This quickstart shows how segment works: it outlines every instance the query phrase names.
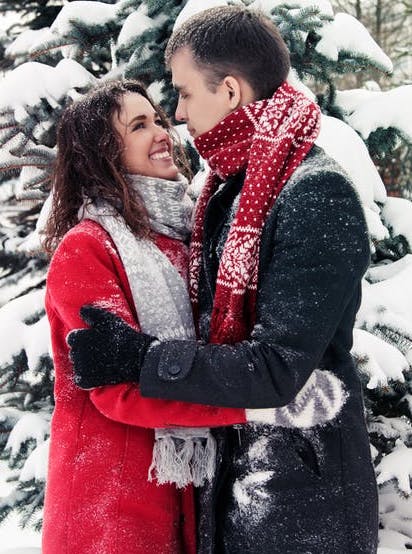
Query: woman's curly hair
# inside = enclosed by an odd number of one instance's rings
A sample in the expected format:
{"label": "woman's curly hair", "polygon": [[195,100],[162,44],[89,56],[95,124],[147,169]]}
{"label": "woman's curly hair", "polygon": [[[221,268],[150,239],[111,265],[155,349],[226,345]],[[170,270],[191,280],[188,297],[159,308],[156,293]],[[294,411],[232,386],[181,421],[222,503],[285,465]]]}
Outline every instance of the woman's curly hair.
{"label": "woman's curly hair", "polygon": [[44,233],[43,245],[46,252],[51,255],[67,231],[78,223],[78,212],[86,196],[90,199],[103,199],[116,208],[129,227],[136,236],[144,237],[150,234],[147,212],[142,201],[134,191],[132,195],[125,177],[126,171],[121,162],[121,156],[123,145],[121,137],[114,128],[112,122],[113,113],[120,114],[122,98],[126,93],[137,93],[147,99],[158,113],[164,125],[170,132],[173,140],[175,161],[182,173],[189,177],[190,171],[185,154],[180,142],[163,110],[153,102],[142,84],[134,79],[107,81],[95,88],[65,109],[59,122],[57,133],[57,155],[53,170],[52,183],[52,207]]}

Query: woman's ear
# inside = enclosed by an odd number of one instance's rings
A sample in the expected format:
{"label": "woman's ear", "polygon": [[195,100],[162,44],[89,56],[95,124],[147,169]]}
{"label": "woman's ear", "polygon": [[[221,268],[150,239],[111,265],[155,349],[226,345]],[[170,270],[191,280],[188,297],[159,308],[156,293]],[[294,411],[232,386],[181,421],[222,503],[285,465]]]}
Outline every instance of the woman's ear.
{"label": "woman's ear", "polygon": [[241,90],[241,84],[239,80],[235,77],[229,75],[224,78],[223,83],[226,92],[228,96],[228,100],[230,109],[233,110],[237,109],[241,104],[242,97]]}

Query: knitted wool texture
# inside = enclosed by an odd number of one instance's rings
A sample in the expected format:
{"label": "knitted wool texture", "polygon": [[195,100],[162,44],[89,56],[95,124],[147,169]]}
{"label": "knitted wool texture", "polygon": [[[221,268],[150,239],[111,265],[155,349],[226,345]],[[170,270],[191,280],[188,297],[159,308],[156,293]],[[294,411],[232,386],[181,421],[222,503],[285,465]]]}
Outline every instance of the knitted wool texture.
{"label": "knitted wool texture", "polygon": [[257,101],[242,107],[230,114],[212,129],[197,138],[195,144],[201,156],[208,161],[211,172],[199,198],[195,215],[190,258],[190,293],[195,315],[198,313],[198,286],[201,264],[204,216],[208,201],[222,181],[246,168],[246,173],[238,209],[226,242],[219,265],[210,329],[210,342],[231,344],[246,339],[254,326],[260,238],[267,215],[283,187],[314,144],[320,129],[320,111],[317,105],[287,83],[283,83],[271,98]]}

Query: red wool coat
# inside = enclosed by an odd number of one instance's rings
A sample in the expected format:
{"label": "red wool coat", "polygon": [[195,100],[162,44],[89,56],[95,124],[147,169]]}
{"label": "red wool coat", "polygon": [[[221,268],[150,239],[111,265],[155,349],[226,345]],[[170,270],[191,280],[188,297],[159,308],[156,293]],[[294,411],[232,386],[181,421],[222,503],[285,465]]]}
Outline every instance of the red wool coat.
{"label": "red wool coat", "polygon": [[[178,490],[172,485],[158,485],[147,480],[154,440],[154,428],[174,426],[220,426],[245,422],[245,410],[212,407],[140,397],[138,386],[129,384],[103,387],[90,391],[79,390],[73,383],[73,372],[65,337],[71,330],[86,326],[78,314],[81,305],[93,303],[109,309],[137,328],[137,318],[127,277],[116,249],[108,234],[95,222],[86,219],[68,232],[54,254],[47,278],[46,310],[50,322],[55,373],[55,410],[52,419],[49,462],[44,515],[42,554],[195,554],[195,528],[192,489]],[[187,274],[187,248],[179,241],[158,235],[154,238],[157,245],[168,257],[183,276]]]}

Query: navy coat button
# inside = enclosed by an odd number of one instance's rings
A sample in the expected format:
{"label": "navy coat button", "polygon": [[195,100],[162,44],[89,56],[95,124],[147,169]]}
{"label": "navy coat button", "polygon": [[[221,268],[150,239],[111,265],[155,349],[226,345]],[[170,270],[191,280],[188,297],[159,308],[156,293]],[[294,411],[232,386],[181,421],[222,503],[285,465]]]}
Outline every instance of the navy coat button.
{"label": "navy coat button", "polygon": [[169,366],[168,371],[169,374],[174,376],[178,375],[181,371],[182,369],[179,365],[175,364],[171,364],[173,365]]}

